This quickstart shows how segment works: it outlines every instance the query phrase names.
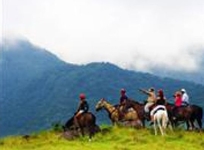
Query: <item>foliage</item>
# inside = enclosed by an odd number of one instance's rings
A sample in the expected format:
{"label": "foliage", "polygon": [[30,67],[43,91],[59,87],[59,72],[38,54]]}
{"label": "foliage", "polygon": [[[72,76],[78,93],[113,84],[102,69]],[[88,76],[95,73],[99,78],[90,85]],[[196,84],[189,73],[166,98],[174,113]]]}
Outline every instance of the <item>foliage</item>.
{"label": "foliage", "polygon": [[148,88],[153,86],[157,89],[163,88],[168,101],[171,101],[173,93],[178,89],[185,88],[189,93],[191,102],[201,106],[204,108],[204,86],[188,82],[167,78],[162,78],[149,74],[122,69],[110,63],[92,63],[80,66],[66,63],[60,60],[52,54],[27,42],[22,41],[13,47],[4,48],[1,52],[0,63],[0,89],[0,136],[20,134],[28,134],[32,132],[49,128],[53,122],[60,121],[62,124],[72,116],[77,106],[79,93],[83,92],[87,94],[87,99],[90,105],[90,110],[96,115],[98,124],[105,123],[110,123],[107,115],[103,112],[96,113],[94,107],[98,100],[104,97],[113,104],[119,103],[119,90],[122,88],[126,88],[128,96],[139,101],[144,101],[147,97],[138,91],[139,88]]}
{"label": "foliage", "polygon": [[191,150],[204,150],[204,133],[193,132],[189,132],[180,130],[172,132],[169,130],[167,135],[163,137],[161,135],[155,136],[153,133],[153,129],[142,129],[138,130],[130,128],[115,127],[111,127],[105,126],[107,127],[103,127],[103,130],[108,130],[108,132],[99,133],[93,138],[91,142],[88,139],[88,137],[80,137],[74,140],[67,140],[61,137],[61,133],[57,132],[49,131],[44,131],[40,133],[33,134],[27,139],[18,136],[16,137],[8,137],[0,140],[0,146],[1,150],[48,150],[46,149],[53,150],[57,149],[62,150],[70,149],[73,150],[105,150],[103,149],[110,150],[145,150],[149,149],[162,150],[182,150],[186,149]]}

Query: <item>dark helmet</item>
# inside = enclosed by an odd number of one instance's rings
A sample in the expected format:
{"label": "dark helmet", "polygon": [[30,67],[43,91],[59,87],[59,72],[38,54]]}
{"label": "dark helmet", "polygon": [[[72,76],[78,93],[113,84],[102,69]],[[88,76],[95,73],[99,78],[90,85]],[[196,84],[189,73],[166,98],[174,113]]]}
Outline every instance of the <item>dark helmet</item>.
{"label": "dark helmet", "polygon": [[79,96],[80,99],[82,100],[86,99],[86,97],[84,93],[81,93]]}
{"label": "dark helmet", "polygon": [[121,94],[125,94],[126,92],[127,91],[123,88],[120,90]]}
{"label": "dark helmet", "polygon": [[151,92],[155,91],[153,87],[152,86],[149,90],[149,92]]}

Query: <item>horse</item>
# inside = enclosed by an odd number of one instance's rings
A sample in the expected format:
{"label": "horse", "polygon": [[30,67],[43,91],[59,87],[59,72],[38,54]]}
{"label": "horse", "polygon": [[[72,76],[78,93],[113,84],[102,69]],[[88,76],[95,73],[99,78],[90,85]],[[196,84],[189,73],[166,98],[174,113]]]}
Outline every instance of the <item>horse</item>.
{"label": "horse", "polygon": [[200,106],[195,105],[191,105],[178,107],[176,109],[175,105],[168,103],[167,102],[166,107],[168,111],[169,117],[174,127],[176,127],[177,126],[179,122],[186,122],[187,126],[187,130],[196,128],[195,127],[195,121],[197,121],[199,130],[203,129],[202,128],[202,124],[203,110]]}
{"label": "horse", "polygon": [[193,113],[192,114],[190,119],[193,125],[193,129],[195,127],[194,122],[197,121],[199,130],[202,130],[202,125],[203,111],[202,107],[195,105],[191,105]]}
{"label": "horse", "polygon": [[[117,107],[119,106],[114,106],[112,105],[107,101],[103,98],[100,100],[99,100],[95,107],[97,112],[103,108],[107,111],[110,119],[113,125],[114,124],[119,124],[121,122],[120,118],[119,109]],[[139,118],[138,119],[138,115],[136,111],[132,109],[132,110],[125,112],[123,117],[123,121],[132,122],[130,121],[136,122],[136,125],[133,125],[137,127],[142,127],[142,124]]]}
{"label": "horse", "polygon": [[[157,126],[159,127],[162,137],[165,133],[165,130],[168,124],[169,124],[169,120],[167,111],[165,106],[161,105],[158,105],[156,106],[151,110],[150,115],[153,116],[154,127],[155,135],[157,135]],[[170,125],[170,129],[172,130],[171,123]]]}
{"label": "horse", "polygon": [[144,104],[139,102],[132,99],[128,99],[126,102],[126,106],[124,107],[129,107],[130,108],[131,107],[137,111],[139,119],[142,121],[142,126],[145,127],[145,118],[146,120],[144,108],[145,105]]}
{"label": "horse", "polygon": [[85,131],[87,131],[89,135],[89,139],[91,139],[94,134],[100,130],[100,129],[96,124],[96,117],[90,112],[85,112],[87,113],[83,113],[78,119],[78,123],[76,125],[76,122],[74,120],[74,116],[69,119],[65,124],[64,128],[65,132],[67,130],[77,130],[79,127],[79,131],[80,131],[83,137],[85,135]]}

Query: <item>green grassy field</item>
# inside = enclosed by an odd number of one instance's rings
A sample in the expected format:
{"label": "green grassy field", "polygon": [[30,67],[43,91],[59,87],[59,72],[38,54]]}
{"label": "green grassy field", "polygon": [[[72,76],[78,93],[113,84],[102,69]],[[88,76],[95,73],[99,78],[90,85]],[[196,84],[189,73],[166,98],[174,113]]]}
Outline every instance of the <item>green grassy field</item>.
{"label": "green grassy field", "polygon": [[61,133],[52,131],[44,131],[36,134],[32,134],[28,140],[25,139],[20,136],[12,137],[7,137],[0,140],[0,149],[3,150],[150,150],[148,149],[157,150],[204,150],[204,133],[196,132],[189,132],[180,130],[172,132],[170,131],[167,132],[167,135],[163,136],[159,135],[155,136],[153,130],[154,129],[142,129],[138,130],[130,128],[114,127],[110,127],[104,126],[103,129],[107,129],[110,131],[106,133],[98,133],[90,142],[87,137],[80,137],[76,139],[72,140],[67,140],[61,137]]}

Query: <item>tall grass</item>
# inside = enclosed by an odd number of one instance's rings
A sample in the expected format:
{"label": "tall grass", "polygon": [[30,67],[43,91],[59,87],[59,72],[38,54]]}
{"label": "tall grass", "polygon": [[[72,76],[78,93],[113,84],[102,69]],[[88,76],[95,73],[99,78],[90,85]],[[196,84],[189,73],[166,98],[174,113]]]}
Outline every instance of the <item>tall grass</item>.
{"label": "tall grass", "polygon": [[138,130],[130,128],[120,127],[116,127],[104,126],[102,127],[105,132],[99,133],[95,135],[90,143],[87,136],[77,138],[73,140],[67,140],[61,137],[61,133],[52,131],[44,131],[40,133],[33,134],[27,139],[23,138],[19,136],[13,137],[7,137],[0,140],[0,149],[3,150],[150,150],[148,149],[157,150],[204,150],[204,133],[196,132],[189,132],[181,130],[177,130],[173,132],[169,131],[168,130],[167,135],[163,136],[159,135],[155,136],[153,130],[154,129],[142,129]]}

